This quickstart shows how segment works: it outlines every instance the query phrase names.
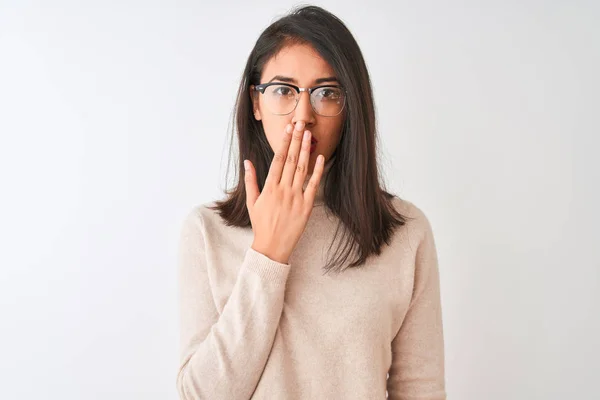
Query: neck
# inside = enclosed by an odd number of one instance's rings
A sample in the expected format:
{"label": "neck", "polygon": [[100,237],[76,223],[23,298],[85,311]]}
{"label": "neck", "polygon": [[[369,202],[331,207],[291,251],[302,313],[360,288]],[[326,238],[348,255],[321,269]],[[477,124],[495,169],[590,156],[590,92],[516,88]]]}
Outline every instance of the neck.
{"label": "neck", "polygon": [[[334,157],[327,160],[324,166],[323,173],[320,180],[318,189],[315,197],[314,204],[323,204],[325,195],[324,193],[325,185],[326,178],[332,166],[334,161]],[[306,189],[308,183],[312,177],[314,171],[306,176],[304,184],[302,189]]]}

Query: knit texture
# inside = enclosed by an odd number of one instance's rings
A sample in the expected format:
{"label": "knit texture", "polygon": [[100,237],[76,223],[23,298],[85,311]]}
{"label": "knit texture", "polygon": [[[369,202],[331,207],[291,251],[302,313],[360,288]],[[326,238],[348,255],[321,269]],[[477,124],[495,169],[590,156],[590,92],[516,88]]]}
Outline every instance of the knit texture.
{"label": "knit texture", "polygon": [[396,197],[393,204],[401,213],[412,218],[394,234],[391,245],[383,247],[381,255],[370,257],[364,266],[326,275],[323,270],[338,221],[323,204],[323,176],[313,211],[302,235],[287,264],[277,262],[250,248],[253,236],[252,229],[226,226],[216,211],[208,209],[211,203],[195,206],[184,220],[179,248],[180,366],[177,376],[177,389],[182,400],[213,399],[243,400],[248,399],[386,399],[407,400],[446,400],[444,370],[444,349],[437,254],[431,226],[425,214],[414,204]]}

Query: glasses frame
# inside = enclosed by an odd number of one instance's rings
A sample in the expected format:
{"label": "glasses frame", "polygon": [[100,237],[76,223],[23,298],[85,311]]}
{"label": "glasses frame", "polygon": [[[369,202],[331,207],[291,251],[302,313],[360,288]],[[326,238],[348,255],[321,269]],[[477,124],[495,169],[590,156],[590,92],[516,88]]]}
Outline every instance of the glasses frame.
{"label": "glasses frame", "polygon": [[272,114],[277,115],[287,115],[293,112],[296,108],[299,102],[301,93],[306,91],[309,95],[309,98],[315,90],[325,87],[334,87],[342,90],[344,97],[344,101],[342,107],[338,113],[334,115],[323,115],[318,112],[313,105],[312,101],[309,101],[314,112],[319,115],[325,117],[335,117],[341,114],[345,107],[346,103],[346,91],[341,85],[329,84],[324,84],[312,87],[305,88],[299,87],[293,84],[282,82],[271,82],[255,85],[253,90],[260,92],[264,95],[265,89],[271,86],[275,85],[286,86],[294,89],[297,93],[296,99],[296,103],[293,109],[289,112],[284,114],[280,114],[274,113],[269,110]]}

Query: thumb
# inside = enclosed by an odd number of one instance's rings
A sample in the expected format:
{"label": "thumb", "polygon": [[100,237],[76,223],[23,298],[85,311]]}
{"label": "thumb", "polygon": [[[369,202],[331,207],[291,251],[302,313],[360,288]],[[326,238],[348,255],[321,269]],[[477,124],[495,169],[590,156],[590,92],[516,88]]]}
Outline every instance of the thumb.
{"label": "thumb", "polygon": [[246,193],[246,205],[249,211],[251,211],[257,199],[260,195],[256,179],[256,176],[254,168],[252,164],[249,160],[244,160],[244,166],[245,172],[244,177]]}

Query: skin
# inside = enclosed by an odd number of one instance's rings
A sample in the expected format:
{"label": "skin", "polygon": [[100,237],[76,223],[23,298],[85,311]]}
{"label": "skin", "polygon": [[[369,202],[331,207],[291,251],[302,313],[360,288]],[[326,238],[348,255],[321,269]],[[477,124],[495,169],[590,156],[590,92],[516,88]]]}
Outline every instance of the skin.
{"label": "skin", "polygon": [[306,178],[310,146],[310,135],[308,131],[303,132],[292,129],[292,125],[288,124],[285,128],[280,146],[275,152],[262,192],[258,188],[255,169],[250,160],[244,160],[245,173],[246,203],[254,234],[254,239],[251,247],[256,251],[275,261],[287,264],[290,257],[304,229],[311,213],[315,197],[324,168],[323,156],[319,155],[316,161],[314,171],[309,180],[307,187],[303,191],[303,184]]}
{"label": "skin", "polygon": [[[341,130],[345,115],[345,111],[334,117],[326,117],[316,114],[312,108],[308,92],[301,92],[300,100],[294,111],[286,115],[275,115],[269,112],[263,104],[262,96],[257,92],[251,90],[255,118],[261,121],[268,141],[273,151],[280,148],[283,138],[282,133],[288,124],[294,125],[298,131],[307,130],[317,140],[316,149],[310,156],[308,166],[308,174],[312,173],[318,155],[323,154],[326,163],[330,158],[338,144],[341,136]],[[330,80],[325,82],[317,83],[318,78],[335,78],[335,73],[331,67],[310,45],[302,44],[296,44],[284,48],[266,63],[261,78],[261,83],[269,82],[274,76],[292,77],[291,81],[276,79],[275,81],[295,84],[300,87],[311,87],[326,83],[339,84],[336,80]]]}
{"label": "skin", "polygon": [[[344,113],[334,117],[324,117],[315,113],[311,105],[308,93],[302,92],[298,105],[292,113],[283,116],[271,114],[261,103],[261,96],[251,90],[256,119],[262,122],[268,141],[274,152],[274,156],[262,192],[258,188],[255,168],[250,160],[244,160],[245,173],[246,203],[254,234],[253,249],[273,260],[287,264],[312,212],[315,197],[323,172],[325,162],[330,158],[339,142]],[[308,45],[293,45],[283,49],[265,65],[261,82],[271,81],[274,76],[288,77],[288,80],[281,78],[273,81],[289,82],[302,87],[311,87],[323,83],[336,83],[335,76],[331,67]],[[310,153],[311,139],[313,135],[318,141],[314,152]],[[303,186],[308,174],[312,175],[305,190]],[[317,82],[323,78],[334,78],[324,82]]]}

